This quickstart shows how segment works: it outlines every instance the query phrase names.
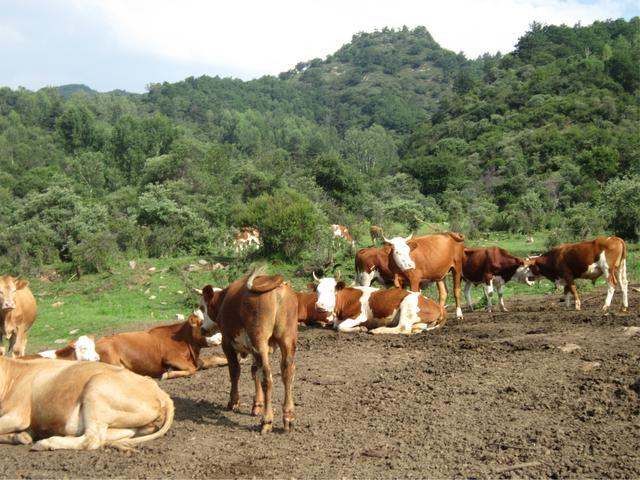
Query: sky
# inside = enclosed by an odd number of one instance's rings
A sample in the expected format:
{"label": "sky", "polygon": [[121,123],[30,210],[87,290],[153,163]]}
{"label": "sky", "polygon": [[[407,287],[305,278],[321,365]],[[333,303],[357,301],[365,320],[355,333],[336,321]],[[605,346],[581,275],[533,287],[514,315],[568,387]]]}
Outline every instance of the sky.
{"label": "sky", "polygon": [[543,24],[590,25],[593,21],[622,18],[629,19],[640,14],[640,0],[263,0],[0,0],[0,86],[36,90],[43,87],[82,83],[98,91],[125,90],[142,94],[150,83],[179,81],[190,76],[198,77],[202,75],[238,78],[248,80],[289,70],[299,62],[326,57],[350,41],[354,34],[390,28],[425,26],[441,47],[475,58],[485,53],[509,53],[534,20]]}

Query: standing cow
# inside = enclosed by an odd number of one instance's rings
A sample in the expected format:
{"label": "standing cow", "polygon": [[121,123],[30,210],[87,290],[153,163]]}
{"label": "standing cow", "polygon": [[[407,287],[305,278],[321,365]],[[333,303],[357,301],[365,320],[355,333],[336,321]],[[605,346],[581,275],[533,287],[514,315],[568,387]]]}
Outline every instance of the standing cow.
{"label": "standing cow", "polygon": [[384,239],[389,246],[385,245],[387,249],[391,249],[392,254],[389,260],[389,268],[394,275],[394,282],[397,287],[402,287],[403,284],[409,284],[411,291],[420,292],[421,283],[427,281],[435,281],[438,286],[440,306],[444,308],[446,302],[447,292],[445,281],[446,276],[451,270],[453,277],[454,293],[456,304],[456,317],[462,320],[461,293],[462,266],[464,254],[464,235],[454,232],[442,232],[413,238],[413,234],[406,238],[398,237],[391,239]]}
{"label": "standing cow", "polygon": [[[240,372],[238,354],[245,355],[252,353],[254,360],[251,371],[255,387],[255,394],[252,411],[252,416],[263,413],[261,432],[266,434],[272,430],[273,420],[272,395],[272,377],[269,355],[271,347],[279,346],[281,354],[281,375],[285,392],[283,406],[283,422],[285,431],[289,431],[295,421],[295,408],[293,398],[294,363],[298,330],[298,307],[296,295],[280,275],[274,276],[261,275],[261,269],[253,269],[248,275],[234,282],[223,290],[207,285],[202,289],[201,308],[206,314],[204,327],[212,327],[214,322],[218,325],[222,334],[222,348],[227,358],[231,383],[230,399],[227,407],[234,411],[239,411],[239,398],[238,383]],[[258,379],[258,372],[262,378]]]}
{"label": "standing cow", "polygon": [[370,235],[372,243],[373,244],[375,245],[378,240],[383,240],[384,238],[384,232],[382,227],[375,225],[371,225],[370,228]]}
{"label": "standing cow", "polygon": [[525,263],[528,267],[530,273],[536,277],[545,277],[559,285],[563,285],[566,298],[566,306],[569,307],[571,295],[574,297],[576,311],[581,309],[581,303],[575,283],[575,279],[589,279],[595,282],[598,277],[604,275],[608,285],[608,291],[603,308],[606,313],[610,306],[618,282],[622,292],[622,311],[626,312],[628,308],[628,282],[626,268],[626,242],[619,237],[611,236],[570,244],[564,244],[556,247],[542,255],[526,259]]}
{"label": "standing cow", "polygon": [[488,247],[486,248],[464,248],[463,277],[465,281],[464,294],[469,308],[473,310],[471,295],[471,289],[472,285],[484,284],[484,290],[487,301],[487,310],[491,313],[493,291],[494,285],[498,294],[501,309],[506,312],[503,295],[505,284],[512,279],[532,285],[533,283],[526,275],[525,259],[512,255],[500,247]]}
{"label": "standing cow", "polygon": [[11,276],[0,276],[0,303],[1,307],[0,316],[0,355],[5,355],[5,350],[3,342],[3,336],[9,340],[9,344],[7,353],[13,357],[24,355],[27,341],[27,332],[34,322],[37,314],[36,301],[31,291],[28,286],[28,282],[23,280],[19,280]]}

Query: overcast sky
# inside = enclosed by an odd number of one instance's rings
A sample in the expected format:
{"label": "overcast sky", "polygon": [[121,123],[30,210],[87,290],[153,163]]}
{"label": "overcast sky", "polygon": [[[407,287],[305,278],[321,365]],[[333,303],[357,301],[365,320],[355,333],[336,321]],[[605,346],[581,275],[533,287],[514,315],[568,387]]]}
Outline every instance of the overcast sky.
{"label": "overcast sky", "polygon": [[597,20],[624,18],[640,15],[640,0],[345,0],[82,0],[0,0],[0,86],[23,87],[34,90],[45,86],[82,83],[100,91],[123,89],[133,92],[144,92],[147,84],[155,82],[175,82],[190,76],[204,75],[239,78],[247,80],[288,70],[299,62],[329,55],[351,40],[353,34],[377,29],[424,26],[442,47],[475,58],[483,53],[510,52],[533,20],[545,24],[588,25]]}

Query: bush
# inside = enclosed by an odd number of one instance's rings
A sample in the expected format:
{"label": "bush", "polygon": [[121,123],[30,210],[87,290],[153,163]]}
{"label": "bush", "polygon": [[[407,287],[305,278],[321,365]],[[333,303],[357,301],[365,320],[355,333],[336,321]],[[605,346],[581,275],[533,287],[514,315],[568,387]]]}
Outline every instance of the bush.
{"label": "bush", "polygon": [[107,231],[97,232],[98,233],[87,234],[76,244],[71,247],[70,250],[73,265],[78,273],[98,273],[108,271],[111,266],[119,254],[118,246],[115,235]]}
{"label": "bush", "polygon": [[606,200],[603,205],[603,209],[608,220],[610,228],[618,235],[628,240],[638,240],[640,237],[640,176],[633,176],[622,179],[612,180],[606,185],[604,195],[601,197]]}

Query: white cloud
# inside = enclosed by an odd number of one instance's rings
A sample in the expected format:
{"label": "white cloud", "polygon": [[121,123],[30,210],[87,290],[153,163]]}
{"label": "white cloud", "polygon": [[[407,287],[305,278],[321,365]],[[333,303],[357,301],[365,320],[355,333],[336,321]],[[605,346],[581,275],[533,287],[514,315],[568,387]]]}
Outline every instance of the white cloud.
{"label": "white cloud", "polygon": [[442,47],[456,51],[462,51],[471,59],[483,53],[509,52],[533,20],[548,24],[586,25],[598,20],[622,17],[625,9],[637,4],[637,0],[581,0],[450,0],[446,1],[406,0],[385,1],[377,0],[237,0],[233,2],[197,0],[70,0],[77,10],[98,12],[106,21],[124,47],[132,51],[183,61],[222,65],[258,75],[275,74],[293,67],[297,62],[331,54],[358,32],[406,25],[411,28],[420,25],[425,26]]}
{"label": "white cloud", "polygon": [[24,36],[16,29],[10,26],[0,24],[0,44],[7,46],[8,45],[23,43],[25,40]]}

